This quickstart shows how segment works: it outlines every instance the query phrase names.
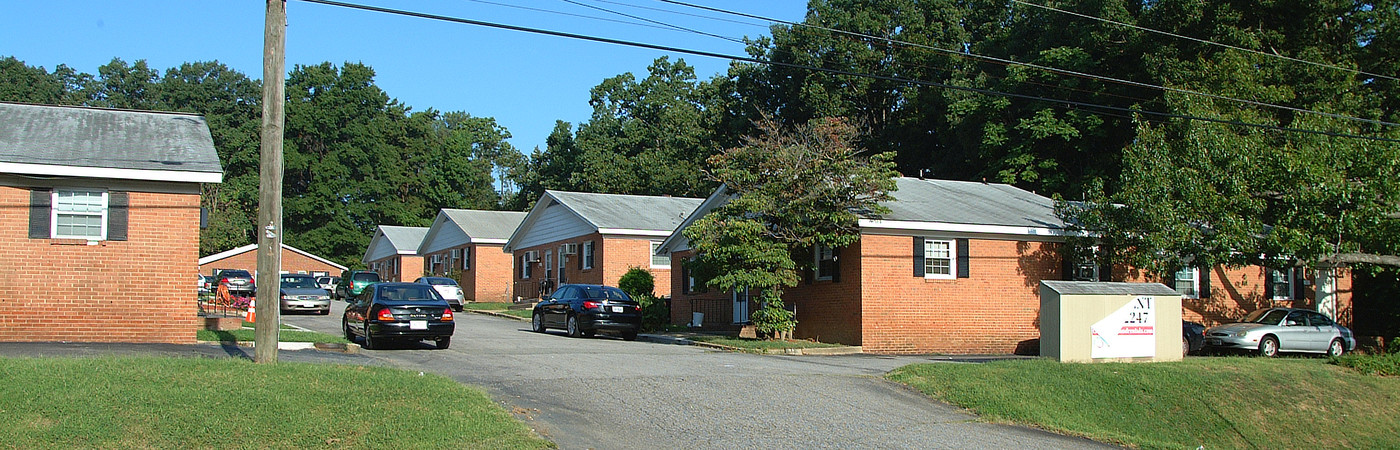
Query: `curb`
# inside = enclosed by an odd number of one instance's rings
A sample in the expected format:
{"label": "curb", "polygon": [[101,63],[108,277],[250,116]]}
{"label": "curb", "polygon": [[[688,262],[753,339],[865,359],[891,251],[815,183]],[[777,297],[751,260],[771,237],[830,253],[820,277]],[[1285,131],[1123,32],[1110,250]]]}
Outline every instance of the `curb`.
{"label": "curb", "polygon": [[502,313],[494,311],[484,310],[467,310],[472,313],[504,318],[511,319],[519,321],[529,321],[530,319]]}
{"label": "curb", "polygon": [[[807,348],[777,349],[771,349],[755,353],[771,355],[820,356],[849,355],[854,354],[863,354],[863,349],[859,346],[845,346],[841,347]],[[733,352],[747,352],[741,348],[664,335],[648,334],[643,334],[639,336],[653,342],[680,345],[689,345]]]}
{"label": "curb", "polygon": [[[282,350],[294,351],[301,350],[311,350],[335,352],[350,354],[358,354],[361,346],[354,343],[341,344],[337,343],[286,342],[278,342],[277,349]],[[255,343],[252,341],[238,341],[233,343],[239,347],[255,348]],[[219,345],[225,345],[229,342],[219,341],[198,341],[198,343],[203,343]]]}

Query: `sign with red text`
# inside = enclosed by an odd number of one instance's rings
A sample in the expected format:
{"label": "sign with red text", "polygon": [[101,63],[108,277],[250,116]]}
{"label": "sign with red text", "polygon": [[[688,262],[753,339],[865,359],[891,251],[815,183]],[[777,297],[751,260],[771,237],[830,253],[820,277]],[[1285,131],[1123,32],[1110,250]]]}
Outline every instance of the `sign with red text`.
{"label": "sign with red text", "polygon": [[1117,358],[1154,357],[1156,346],[1155,326],[1156,312],[1154,298],[1150,296],[1140,296],[1121,307],[1116,311],[1090,327],[1092,341],[1091,358]]}

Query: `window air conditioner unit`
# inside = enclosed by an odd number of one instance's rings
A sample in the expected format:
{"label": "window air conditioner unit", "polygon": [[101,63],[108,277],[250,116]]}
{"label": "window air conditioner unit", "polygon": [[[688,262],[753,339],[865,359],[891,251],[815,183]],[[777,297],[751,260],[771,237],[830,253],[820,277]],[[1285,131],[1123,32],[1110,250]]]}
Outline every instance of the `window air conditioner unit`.
{"label": "window air conditioner unit", "polygon": [[524,255],[527,262],[534,263],[539,262],[539,255],[538,251],[528,251],[524,253]]}
{"label": "window air conditioner unit", "polygon": [[574,255],[578,253],[578,249],[579,245],[576,243],[567,243],[562,245],[560,251],[561,255]]}

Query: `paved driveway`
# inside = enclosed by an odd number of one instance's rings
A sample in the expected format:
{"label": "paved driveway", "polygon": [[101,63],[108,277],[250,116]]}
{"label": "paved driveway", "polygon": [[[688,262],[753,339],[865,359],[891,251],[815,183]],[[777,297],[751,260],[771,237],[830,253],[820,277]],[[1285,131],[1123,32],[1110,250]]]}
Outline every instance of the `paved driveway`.
{"label": "paved driveway", "polygon": [[[698,347],[609,338],[571,339],[554,330],[547,334],[530,333],[527,323],[463,312],[457,315],[457,330],[450,350],[434,350],[430,342],[386,350],[363,351],[364,355],[391,366],[443,374],[465,383],[482,386],[539,432],[565,449],[609,448],[1081,448],[1102,446],[1094,442],[1025,428],[977,423],[972,416],[948,405],[936,402],[909,388],[880,378],[891,369],[927,358],[863,356],[765,356],[711,351]],[[331,316],[284,316],[284,322],[324,332],[339,333],[342,302],[336,302]]]}

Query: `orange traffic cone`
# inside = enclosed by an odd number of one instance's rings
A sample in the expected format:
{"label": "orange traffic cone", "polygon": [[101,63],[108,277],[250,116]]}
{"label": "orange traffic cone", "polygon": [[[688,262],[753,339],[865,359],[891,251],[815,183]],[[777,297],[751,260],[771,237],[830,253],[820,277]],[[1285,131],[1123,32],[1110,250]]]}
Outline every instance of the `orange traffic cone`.
{"label": "orange traffic cone", "polygon": [[255,300],[250,300],[248,310],[247,309],[246,321],[251,323],[255,323]]}

